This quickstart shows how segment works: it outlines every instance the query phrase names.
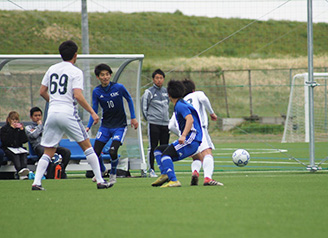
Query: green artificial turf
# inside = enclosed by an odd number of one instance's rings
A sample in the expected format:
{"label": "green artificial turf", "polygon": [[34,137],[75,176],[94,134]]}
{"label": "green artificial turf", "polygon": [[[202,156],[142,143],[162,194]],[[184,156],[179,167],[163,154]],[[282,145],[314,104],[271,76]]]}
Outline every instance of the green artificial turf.
{"label": "green artificial turf", "polygon": [[31,181],[0,180],[1,194],[1,215],[0,219],[1,237],[181,237],[325,237],[328,230],[327,226],[323,225],[328,218],[327,197],[328,173],[321,171],[316,173],[302,172],[231,172],[215,173],[214,178],[224,183],[224,187],[206,187],[201,185],[202,178],[199,186],[190,186],[190,173],[178,173],[178,178],[183,186],[179,188],[168,188],[150,187],[153,178],[119,178],[117,183],[112,188],[105,190],[97,190],[95,184],[89,179],[81,177],[74,177],[63,180],[43,180],[43,186],[48,190],[44,191],[31,191]]}

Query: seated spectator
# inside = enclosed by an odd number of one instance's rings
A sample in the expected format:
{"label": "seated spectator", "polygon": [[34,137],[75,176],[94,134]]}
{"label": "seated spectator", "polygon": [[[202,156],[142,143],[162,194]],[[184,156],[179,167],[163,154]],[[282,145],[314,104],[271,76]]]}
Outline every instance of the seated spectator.
{"label": "seated spectator", "polygon": [[0,168],[2,164],[3,166],[3,162],[4,156],[5,155],[3,149],[2,148],[2,144],[0,139]]}
{"label": "seated spectator", "polygon": [[20,179],[28,179],[29,169],[27,169],[27,150],[22,145],[28,141],[22,122],[20,124],[19,115],[16,111],[11,111],[8,116],[6,120],[6,124],[0,130],[0,134],[2,146],[6,156],[12,161],[14,165]]}
{"label": "seated spectator", "polygon": [[[33,107],[30,111],[30,117],[32,121],[32,124],[27,126],[25,128],[28,139],[34,151],[38,157],[38,161],[40,159],[44,152],[44,147],[40,144],[43,131],[42,114],[42,110],[38,107]],[[65,170],[69,162],[71,154],[70,150],[66,148],[62,147],[57,147],[56,152],[57,154],[62,156],[62,160],[61,164],[62,168],[61,177],[63,179],[67,178],[67,176]]]}

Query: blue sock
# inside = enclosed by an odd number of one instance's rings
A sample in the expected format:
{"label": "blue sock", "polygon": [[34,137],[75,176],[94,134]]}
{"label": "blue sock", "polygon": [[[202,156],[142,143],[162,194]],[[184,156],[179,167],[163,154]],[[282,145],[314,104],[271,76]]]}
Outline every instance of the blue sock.
{"label": "blue sock", "polygon": [[170,181],[177,181],[176,175],[175,174],[173,162],[170,156],[164,155],[166,156],[163,156],[161,160],[163,169],[163,171],[167,174]]}
{"label": "blue sock", "polygon": [[98,158],[100,166],[101,172],[105,172],[106,170],[106,168],[103,161],[102,156],[98,157]]}
{"label": "blue sock", "polygon": [[158,166],[161,172],[161,174],[165,174],[163,170],[162,169],[163,165],[162,167],[161,156],[162,158],[162,152],[158,150],[155,150],[154,152],[154,156],[156,160]]}
{"label": "blue sock", "polygon": [[116,176],[117,170],[117,166],[119,162],[119,161],[118,157],[116,160],[112,160],[111,163],[111,169],[110,174],[115,174]]}

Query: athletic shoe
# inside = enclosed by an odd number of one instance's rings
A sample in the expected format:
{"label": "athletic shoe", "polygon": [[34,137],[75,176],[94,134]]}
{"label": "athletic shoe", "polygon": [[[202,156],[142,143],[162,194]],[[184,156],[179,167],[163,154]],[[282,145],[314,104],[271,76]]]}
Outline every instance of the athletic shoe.
{"label": "athletic shoe", "polygon": [[168,176],[165,174],[163,174],[159,176],[158,179],[151,184],[153,186],[160,186],[169,181]]}
{"label": "athletic shoe", "polygon": [[192,173],[191,184],[190,183],[191,186],[198,185],[199,175],[199,174],[196,170]]}
{"label": "athletic shoe", "polygon": [[110,174],[110,177],[109,181],[111,184],[115,184],[117,182],[116,177],[117,177],[116,174]]}
{"label": "athletic shoe", "polygon": [[105,180],[103,180],[105,181],[101,183],[97,183],[97,189],[105,189],[109,188],[113,186],[114,185],[110,183]]}
{"label": "athletic shoe", "polygon": [[46,190],[41,186],[43,185],[32,185],[32,190],[44,190],[42,191]]}
{"label": "athletic shoe", "polygon": [[204,184],[202,185],[207,186],[223,186],[224,184],[214,180],[207,177],[204,179]]}
{"label": "athletic shoe", "polygon": [[149,177],[154,178],[159,176],[157,175],[156,175],[155,171],[152,169],[150,169],[149,172]]}
{"label": "athletic shoe", "polygon": [[168,181],[170,182],[166,184],[161,186],[161,188],[172,187],[181,187],[181,183],[178,181]]}
{"label": "athletic shoe", "polygon": [[28,168],[25,168],[21,169],[18,173],[19,177],[24,176],[28,176],[29,172],[29,169]]}
{"label": "athletic shoe", "polygon": [[27,180],[28,178],[28,176],[19,176],[19,179],[22,180]]}

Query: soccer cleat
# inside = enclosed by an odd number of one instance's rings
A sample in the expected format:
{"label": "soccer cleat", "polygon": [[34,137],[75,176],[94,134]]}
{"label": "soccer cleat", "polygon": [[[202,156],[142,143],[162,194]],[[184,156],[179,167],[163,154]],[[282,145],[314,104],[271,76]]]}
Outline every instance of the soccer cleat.
{"label": "soccer cleat", "polygon": [[97,189],[105,189],[109,188],[113,186],[114,185],[110,183],[105,180],[103,180],[105,181],[101,183],[97,183]]}
{"label": "soccer cleat", "polygon": [[28,176],[20,176],[19,179],[22,180],[28,180]]}
{"label": "soccer cleat", "polygon": [[166,184],[161,186],[161,188],[172,187],[181,187],[181,183],[178,181],[170,181]]}
{"label": "soccer cleat", "polygon": [[109,181],[111,184],[115,184],[117,182],[116,177],[117,177],[116,174],[110,174],[110,177]]}
{"label": "soccer cleat", "polygon": [[191,186],[198,185],[199,175],[199,174],[196,170],[192,173],[191,184],[190,183]]}
{"label": "soccer cleat", "polygon": [[169,181],[168,176],[165,174],[163,174],[159,176],[156,181],[154,181],[151,185],[156,187],[159,186],[160,186]]}
{"label": "soccer cleat", "polygon": [[158,177],[158,175],[156,175],[155,171],[152,169],[150,169],[149,172],[149,177],[156,178],[154,177]]}
{"label": "soccer cleat", "polygon": [[223,186],[224,184],[214,180],[207,177],[204,179],[204,184],[202,185],[207,186]]}
{"label": "soccer cleat", "polygon": [[45,191],[45,187],[44,189],[41,185],[32,185],[32,190],[40,190]]}

